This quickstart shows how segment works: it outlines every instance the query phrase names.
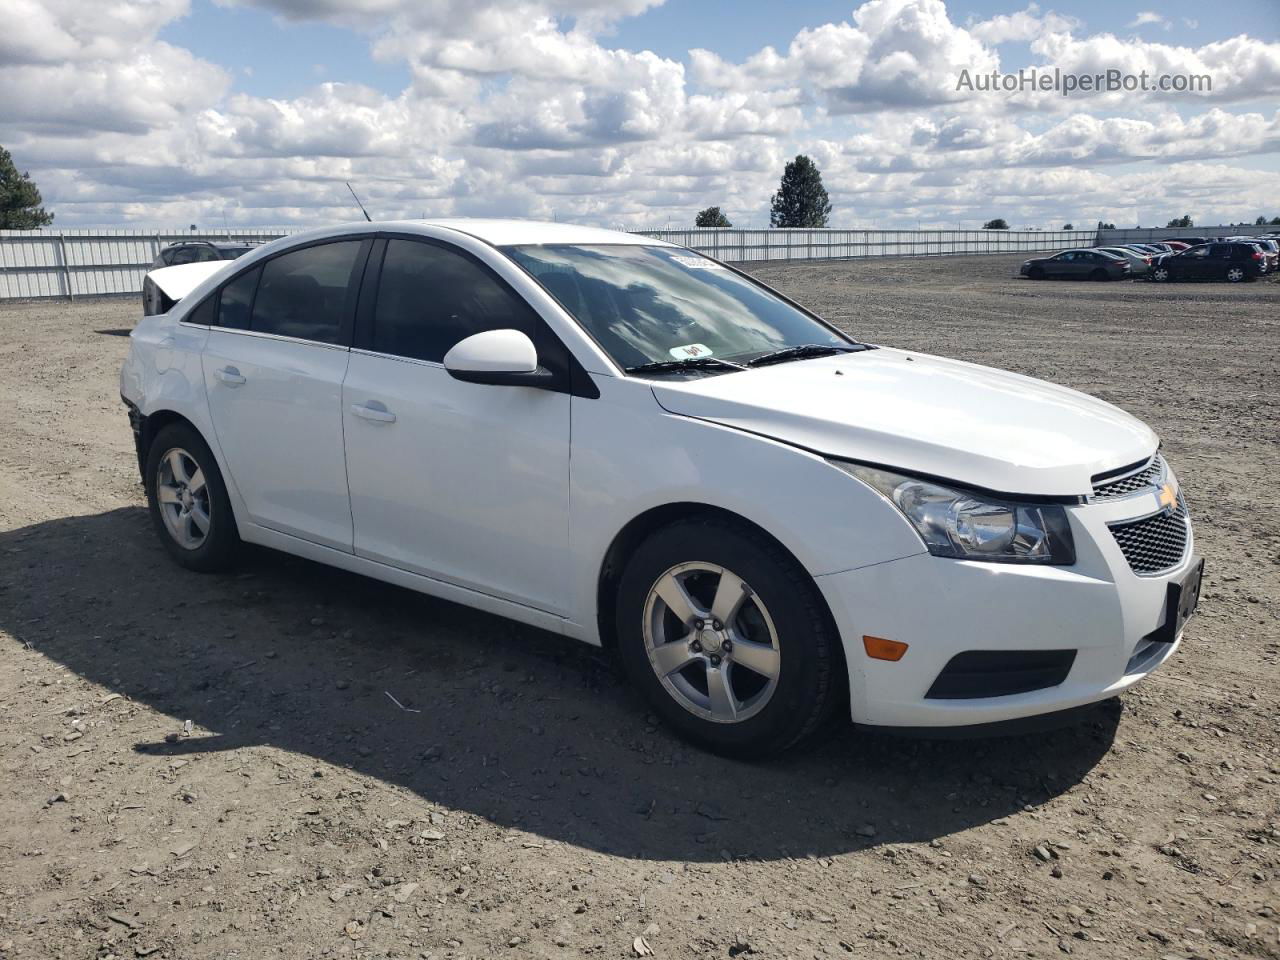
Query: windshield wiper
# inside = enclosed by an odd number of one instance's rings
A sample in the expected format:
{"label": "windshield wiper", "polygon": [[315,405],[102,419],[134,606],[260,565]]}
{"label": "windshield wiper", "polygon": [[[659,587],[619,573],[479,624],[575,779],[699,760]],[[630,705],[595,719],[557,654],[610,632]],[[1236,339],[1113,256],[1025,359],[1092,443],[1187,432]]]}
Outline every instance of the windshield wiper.
{"label": "windshield wiper", "polygon": [[861,344],[838,345],[804,344],[784,348],[758,356],[747,362],[747,366],[753,367],[842,353],[856,352],[871,349],[869,345]]}
{"label": "windshield wiper", "polygon": [[625,368],[625,372],[629,374],[644,373],[659,373],[707,370],[730,370],[739,371],[746,368],[742,365],[714,357],[699,357],[676,360],[651,362]]}

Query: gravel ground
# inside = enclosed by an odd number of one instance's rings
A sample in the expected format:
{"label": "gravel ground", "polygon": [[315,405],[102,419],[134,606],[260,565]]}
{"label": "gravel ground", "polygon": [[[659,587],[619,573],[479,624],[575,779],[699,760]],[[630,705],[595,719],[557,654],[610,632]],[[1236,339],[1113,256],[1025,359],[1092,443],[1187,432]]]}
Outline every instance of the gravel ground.
{"label": "gravel ground", "polygon": [[628,693],[606,654],[499,619],[266,551],[252,551],[237,574],[199,577],[169,563],[148,526],[115,379],[137,304],[119,301],[0,306],[0,681],[0,957],[312,958],[321,957],[930,957],[1280,957],[1280,752],[1277,737],[1280,583],[1279,452],[1280,286],[1034,283],[1013,278],[1018,262],[1003,257],[771,266],[758,273],[866,339],[1004,366],[1096,393],[1154,424],[1184,482],[1209,570],[1203,603],[1178,656],[1123,700],[1100,705],[1080,726],[1041,736],[957,743],[903,739],[842,727],[800,754],[754,767],[707,756],[671,738]]}

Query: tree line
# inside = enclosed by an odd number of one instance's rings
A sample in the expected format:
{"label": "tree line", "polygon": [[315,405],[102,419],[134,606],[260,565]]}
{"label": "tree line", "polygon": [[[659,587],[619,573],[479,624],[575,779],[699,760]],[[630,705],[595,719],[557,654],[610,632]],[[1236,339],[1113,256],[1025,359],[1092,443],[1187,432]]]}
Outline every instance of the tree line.
{"label": "tree line", "polygon": [[[807,156],[799,155],[786,164],[778,189],[771,197],[770,226],[784,228],[827,228],[832,206],[817,165]],[[697,212],[694,226],[701,228],[730,228],[734,225],[719,206],[711,206]],[[1166,228],[1181,229],[1191,228],[1194,224],[1189,214],[1169,220]],[[984,222],[982,230],[1010,230],[1007,219],[997,217]],[[1280,225],[1280,216],[1269,219],[1260,215],[1254,222],[1255,226]],[[1116,224],[1098,220],[1096,230],[1115,230]],[[1068,222],[1063,225],[1062,230],[1075,230],[1074,224]]]}

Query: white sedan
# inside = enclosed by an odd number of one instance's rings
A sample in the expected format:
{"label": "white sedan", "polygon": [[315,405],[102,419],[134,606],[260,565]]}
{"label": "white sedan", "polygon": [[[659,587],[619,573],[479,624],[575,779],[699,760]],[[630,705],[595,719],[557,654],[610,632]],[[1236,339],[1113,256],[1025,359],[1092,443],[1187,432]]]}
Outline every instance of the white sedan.
{"label": "white sedan", "polygon": [[1115,696],[1170,657],[1198,598],[1201,571],[1183,498],[1152,430],[1120,409],[1063,387],[967,363],[859,342],[750,276],[692,251],[643,237],[568,225],[517,221],[443,220],[348,225],[272,242],[171,291],[180,302],[137,326],[121,376],[155,528],[172,558],[194,571],[225,569],[243,541],[268,546],[616,649],[637,691],[681,734],[720,752],[756,757],[793,746],[841,708],[860,724],[921,728],[971,726],[1048,714]]}

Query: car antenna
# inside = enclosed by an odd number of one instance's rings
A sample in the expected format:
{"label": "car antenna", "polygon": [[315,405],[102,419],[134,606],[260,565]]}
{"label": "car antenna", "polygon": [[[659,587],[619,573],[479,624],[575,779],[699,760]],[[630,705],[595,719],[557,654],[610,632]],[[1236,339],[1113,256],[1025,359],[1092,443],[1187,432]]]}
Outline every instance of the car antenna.
{"label": "car antenna", "polygon": [[360,208],[367,222],[372,222],[371,218],[366,210],[349,182],[345,182],[355,201]]}

